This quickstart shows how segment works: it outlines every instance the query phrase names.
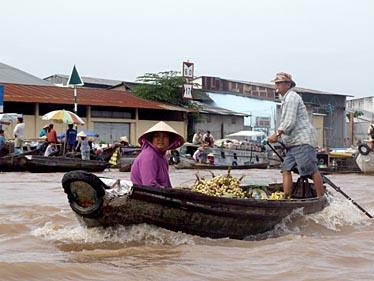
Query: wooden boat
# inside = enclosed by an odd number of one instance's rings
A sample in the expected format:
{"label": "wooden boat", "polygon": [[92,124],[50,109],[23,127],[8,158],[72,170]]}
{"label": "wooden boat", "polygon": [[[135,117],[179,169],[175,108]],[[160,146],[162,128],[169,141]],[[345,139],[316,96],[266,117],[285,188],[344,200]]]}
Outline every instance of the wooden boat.
{"label": "wooden boat", "polygon": [[37,149],[33,150],[27,151],[23,153],[17,154],[12,153],[7,155],[0,158],[0,171],[5,172],[10,172],[25,171],[25,165],[27,162],[27,158],[26,160],[25,156],[32,155],[40,155],[41,152],[40,149]]}
{"label": "wooden boat", "polygon": [[266,169],[268,168],[268,164],[267,162],[259,163],[251,163],[243,165],[239,165],[233,166],[229,165],[217,164],[199,163],[192,159],[185,157],[181,156],[180,159],[179,163],[173,165],[177,169],[211,169],[228,170],[228,168],[235,169]]}
{"label": "wooden boat", "polygon": [[28,155],[23,157],[25,162],[23,166],[26,171],[42,173],[51,172],[67,172],[75,170],[83,170],[93,172],[101,172],[110,166],[107,162],[100,160],[85,160],[79,159],[60,156],[47,157],[43,156],[35,155]]}
{"label": "wooden boat", "polygon": [[[210,154],[214,154],[214,169],[226,169],[229,167],[236,169],[261,168],[267,168],[270,163],[266,152],[262,151],[258,148],[254,149],[234,149],[222,147],[204,147],[206,155]],[[200,146],[189,143],[185,143],[179,151],[176,150],[172,151],[171,164],[177,164],[175,168],[195,168],[197,167],[202,168],[204,167],[209,168],[209,165],[197,163],[192,157],[194,153]]]}
{"label": "wooden boat", "polygon": [[[327,206],[328,202],[325,196],[321,197],[277,200],[260,199],[256,200],[252,198],[242,199],[210,196],[199,192],[194,192],[189,189],[176,189],[158,188],[133,184],[131,182],[105,178],[100,178],[93,174],[83,171],[73,171],[65,174],[62,180],[62,185],[72,209],[81,223],[88,227],[110,227],[118,225],[150,224],[174,231],[181,231],[189,234],[215,238],[229,237],[235,239],[242,239],[248,236],[263,233],[272,229],[286,217],[297,209],[302,209],[304,214],[319,212]],[[274,184],[267,187],[268,191],[277,190],[281,185]]]}
{"label": "wooden boat", "polygon": [[358,148],[359,152],[359,153],[356,158],[356,162],[358,166],[363,173],[372,174],[374,174],[374,153],[371,149],[367,144],[360,144]]}

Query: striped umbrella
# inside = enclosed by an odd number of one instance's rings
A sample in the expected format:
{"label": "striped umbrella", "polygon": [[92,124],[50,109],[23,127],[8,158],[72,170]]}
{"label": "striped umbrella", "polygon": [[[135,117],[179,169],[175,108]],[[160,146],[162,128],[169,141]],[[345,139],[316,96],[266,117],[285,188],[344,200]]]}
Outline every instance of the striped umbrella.
{"label": "striped umbrella", "polygon": [[63,110],[57,110],[49,112],[42,116],[42,120],[50,120],[54,121],[58,123],[62,123],[79,125],[83,125],[85,124],[83,120],[77,115],[74,113],[73,112],[62,109]]}

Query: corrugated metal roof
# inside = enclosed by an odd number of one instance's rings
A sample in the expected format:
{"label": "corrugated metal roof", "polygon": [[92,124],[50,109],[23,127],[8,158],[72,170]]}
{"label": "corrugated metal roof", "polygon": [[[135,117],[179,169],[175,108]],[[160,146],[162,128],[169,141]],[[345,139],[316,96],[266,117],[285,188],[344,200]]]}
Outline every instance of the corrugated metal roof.
{"label": "corrugated metal roof", "polygon": [[194,104],[196,104],[200,107],[199,112],[202,113],[210,114],[223,115],[227,115],[238,116],[247,117],[251,116],[251,115],[239,112],[232,111],[228,109],[212,106],[197,101],[193,101]]}
{"label": "corrugated metal roof", "polygon": [[13,67],[0,62],[0,82],[3,83],[14,83],[28,85],[39,85],[50,86],[53,85],[49,82],[44,80],[25,72]]}
{"label": "corrugated metal roof", "polygon": [[[102,85],[112,87],[122,83],[123,81],[119,80],[105,79],[100,78],[84,77],[83,76],[81,77],[84,83]],[[66,86],[68,81],[69,75],[61,74],[55,74],[45,78],[43,79],[48,80],[52,82],[56,79],[63,82],[62,84]]]}
{"label": "corrugated metal roof", "polygon": [[[77,90],[77,103],[80,105],[107,106],[116,107],[139,108],[149,109],[170,110],[187,112],[192,111],[186,108],[153,101],[145,100],[135,96],[129,92],[123,91],[88,88],[79,88]],[[28,102],[41,103],[64,104],[74,105],[74,92],[73,88],[50,86],[40,86],[28,85],[10,84],[4,83],[4,101],[9,102]]]}
{"label": "corrugated metal roof", "polygon": [[[258,86],[259,87],[270,88],[275,90],[275,84],[265,83],[251,82],[247,81],[230,79],[226,79],[218,77],[206,76],[200,76],[202,77],[206,77],[217,78],[226,81],[231,82],[242,83],[242,84]],[[299,93],[321,94],[324,95],[336,95],[343,96],[352,97],[352,95],[342,94],[328,92],[310,89],[303,88],[299,87],[295,87],[294,90]],[[216,92],[220,92],[222,91],[218,91]],[[196,77],[199,78],[201,77]]]}

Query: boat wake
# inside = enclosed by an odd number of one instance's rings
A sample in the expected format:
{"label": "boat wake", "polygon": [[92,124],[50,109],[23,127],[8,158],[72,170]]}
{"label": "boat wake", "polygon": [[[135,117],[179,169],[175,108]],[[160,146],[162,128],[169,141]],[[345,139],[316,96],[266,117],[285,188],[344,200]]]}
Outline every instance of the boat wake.
{"label": "boat wake", "polygon": [[49,222],[42,227],[34,230],[32,234],[37,237],[41,237],[54,242],[62,249],[68,251],[77,251],[93,249],[123,248],[124,244],[128,246],[145,245],[195,245],[194,236],[179,232],[175,232],[154,226],[146,224],[127,226],[110,227],[106,228],[99,227],[87,228],[78,225],[73,227],[62,227],[51,222]]}

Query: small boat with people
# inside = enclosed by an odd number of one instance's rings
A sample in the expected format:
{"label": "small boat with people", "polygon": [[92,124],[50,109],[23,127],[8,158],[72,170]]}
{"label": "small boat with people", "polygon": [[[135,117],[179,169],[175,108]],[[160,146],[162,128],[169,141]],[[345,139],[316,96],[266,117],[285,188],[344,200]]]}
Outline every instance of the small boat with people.
{"label": "small boat with people", "polygon": [[[225,139],[220,139],[215,141],[213,146],[208,146],[199,144],[195,144],[186,142],[179,150],[178,153],[173,151],[174,157],[171,157],[171,161],[177,169],[183,169],[187,168],[200,169],[206,168],[217,169],[226,169],[230,167],[237,169],[262,168],[267,168],[270,164],[266,147],[260,142],[266,138],[266,133],[254,131],[241,131],[239,132],[227,135]],[[242,138],[242,140],[233,139],[236,138]],[[212,160],[208,158],[212,156]]]}
{"label": "small boat with people", "polygon": [[86,171],[70,171],[63,176],[62,185],[71,208],[75,213],[78,219],[86,227],[111,227],[121,225],[133,225],[146,223],[174,231],[205,237],[243,239],[249,236],[266,232],[271,230],[285,218],[300,209],[304,215],[322,211],[328,204],[327,196],[315,197],[314,185],[301,180],[294,184],[294,193],[293,198],[285,198],[282,192],[282,184],[263,184],[256,183],[241,185],[241,180],[231,176],[229,171],[226,176],[212,176],[212,180],[198,179],[192,188],[165,188],[146,186],[135,184],[129,181],[112,178],[100,177]]}

